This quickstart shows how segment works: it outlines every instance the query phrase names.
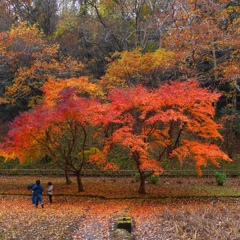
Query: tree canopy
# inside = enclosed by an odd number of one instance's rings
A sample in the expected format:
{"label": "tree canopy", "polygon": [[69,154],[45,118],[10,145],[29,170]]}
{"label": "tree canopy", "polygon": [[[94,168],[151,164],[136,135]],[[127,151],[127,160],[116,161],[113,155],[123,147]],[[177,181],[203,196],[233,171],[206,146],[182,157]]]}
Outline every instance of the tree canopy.
{"label": "tree canopy", "polygon": [[[83,191],[80,174],[81,170],[88,160],[89,156],[88,151],[97,146],[97,142],[92,140],[97,128],[93,125],[92,121],[98,101],[91,98],[85,98],[77,95],[88,88],[86,78],[75,79],[76,82],[75,86],[71,86],[72,79],[69,80],[70,84],[67,87],[67,79],[61,88],[63,82],[59,82],[55,92],[52,89],[51,82],[47,82],[43,88],[46,96],[45,101],[39,105],[36,105],[31,111],[23,113],[17,117],[11,124],[7,139],[2,144],[2,150],[1,155],[8,159],[17,159],[22,163],[35,160],[46,155],[50,156],[57,162],[58,166],[66,172],[72,172],[76,174],[79,186],[79,191]],[[94,85],[89,83],[90,87]],[[82,85],[80,88],[75,87]],[[56,91],[59,93],[54,95]],[[49,97],[50,93],[52,97]]]}
{"label": "tree canopy", "polygon": [[[106,103],[101,103],[93,98],[79,96],[83,91],[95,89],[93,84],[87,82],[85,78],[79,78],[72,87],[72,81],[63,80],[57,84],[54,92],[52,88],[52,82],[47,82],[44,87],[46,99],[41,105],[37,105],[33,110],[23,113],[12,122],[7,138],[2,144],[2,155],[6,158],[18,158],[21,162],[33,160],[46,153],[51,155],[58,163],[62,169],[77,173],[79,184],[79,191],[82,190],[80,178],[80,173],[85,160],[85,151],[101,145],[94,143],[102,142],[103,149],[90,156],[90,162],[95,162],[99,165],[105,165],[105,169],[117,169],[116,165],[108,161],[107,156],[115,142],[130,150],[130,155],[135,162],[141,176],[140,193],[145,193],[145,179],[147,175],[143,173],[148,170],[149,174],[162,174],[161,162],[163,158],[176,156],[182,164],[187,156],[195,162],[197,173],[201,175],[200,167],[206,165],[208,160],[219,167],[217,159],[231,161],[229,157],[220,150],[218,146],[212,143],[215,139],[223,139],[217,130],[221,127],[213,120],[214,112],[213,102],[219,98],[219,94],[210,92],[206,89],[200,88],[198,83],[192,80],[185,82],[174,82],[169,85],[162,85],[159,89],[149,90],[141,85],[123,90],[118,88],[111,90]],[[104,129],[110,124],[116,125],[107,138],[103,138]],[[94,140],[95,136],[103,136],[98,141]]]}
{"label": "tree canopy", "polygon": [[117,126],[107,139],[103,151],[98,153],[92,157],[92,161],[101,162],[107,161],[106,154],[111,148],[113,143],[118,143],[130,150],[130,155],[135,162],[141,176],[141,184],[139,192],[144,194],[145,190],[144,186],[146,175],[144,172],[148,171],[150,175],[154,173],[158,175],[162,173],[161,161],[165,158],[177,157],[181,163],[188,157],[194,161],[198,174],[201,175],[201,171],[200,167],[206,165],[208,160],[219,167],[217,160],[222,160],[231,161],[229,157],[214,143],[214,140],[223,138],[218,131],[221,126],[213,120],[214,114],[213,102],[221,96],[217,93],[212,93],[206,89],[199,87],[199,83],[192,80],[184,82],[173,82],[169,85],[164,83],[159,89],[150,90],[141,86],[132,87],[125,90],[119,89],[115,89],[111,90],[108,98],[110,102],[105,108],[102,117],[97,119],[97,123],[101,123],[104,127],[108,124],[113,124]]}
{"label": "tree canopy", "polygon": [[[2,144],[2,154],[7,158],[17,158],[22,162],[40,157],[47,152],[67,171],[74,171],[79,177],[79,190],[81,189],[80,174],[83,162],[90,160],[106,168],[118,169],[109,159],[109,154],[115,145],[121,146],[135,162],[141,176],[141,184],[139,192],[145,192],[144,179],[149,174],[159,174],[163,171],[161,163],[164,158],[178,158],[182,164],[187,157],[195,162],[197,173],[201,175],[200,167],[205,165],[208,160],[218,166],[218,159],[229,161],[236,158],[239,129],[239,31],[239,2],[234,0],[201,1],[183,0],[175,1],[167,0],[87,1],[10,0],[0,4],[0,121],[4,124],[11,120],[8,136]],[[56,155],[59,148],[64,149],[63,153]],[[93,156],[93,148],[97,152]],[[73,154],[70,158],[66,153]]]}

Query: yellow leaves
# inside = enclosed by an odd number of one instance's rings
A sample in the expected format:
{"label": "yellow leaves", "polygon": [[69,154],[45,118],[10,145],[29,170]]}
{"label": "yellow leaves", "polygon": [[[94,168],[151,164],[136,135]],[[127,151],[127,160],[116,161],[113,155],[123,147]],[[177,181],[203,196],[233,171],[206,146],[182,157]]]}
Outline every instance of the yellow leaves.
{"label": "yellow leaves", "polygon": [[118,86],[122,86],[122,87],[131,85],[136,83],[146,83],[152,81],[151,74],[153,75],[157,72],[162,72],[169,67],[172,62],[174,56],[174,52],[168,52],[162,49],[159,49],[155,52],[147,53],[143,54],[140,49],[136,49],[130,52],[127,51],[119,53],[116,53],[112,56],[113,58],[118,57],[117,59],[109,63],[108,66],[106,75],[102,78],[101,83],[106,89]]}
{"label": "yellow leaves", "polygon": [[76,27],[77,27],[78,21],[78,17],[75,13],[74,15],[71,11],[71,15],[70,13],[62,14],[60,19],[59,19],[57,28],[54,34],[55,38],[60,37],[66,34]]}
{"label": "yellow leaves", "polygon": [[115,18],[119,17],[118,16],[116,13],[117,10],[119,10],[115,7],[118,5],[114,2],[116,1],[108,0],[102,0],[98,2],[99,3],[95,2],[98,4],[99,11],[103,17],[108,17],[110,15]]}
{"label": "yellow leaves", "polygon": [[[89,155],[90,156],[99,152],[99,149],[94,147],[90,148],[89,150],[85,150],[84,153],[85,154]],[[81,152],[81,154],[82,154],[82,153]]]}
{"label": "yellow leaves", "polygon": [[0,154],[5,160],[6,161],[14,159],[17,159],[18,156],[16,155],[14,151],[5,151],[1,150],[0,153]]}
{"label": "yellow leaves", "polygon": [[17,27],[13,28],[8,32],[0,34],[1,41],[0,48],[4,53],[0,60],[0,64],[4,64],[6,66],[6,70],[14,76],[10,80],[5,93],[5,102],[15,102],[16,99],[36,96],[36,93],[46,80],[50,79],[64,79],[79,76],[83,70],[83,64],[69,57],[63,57],[59,58],[59,44],[49,44],[44,37],[43,33],[39,31],[36,26],[28,27],[27,23],[20,23]]}

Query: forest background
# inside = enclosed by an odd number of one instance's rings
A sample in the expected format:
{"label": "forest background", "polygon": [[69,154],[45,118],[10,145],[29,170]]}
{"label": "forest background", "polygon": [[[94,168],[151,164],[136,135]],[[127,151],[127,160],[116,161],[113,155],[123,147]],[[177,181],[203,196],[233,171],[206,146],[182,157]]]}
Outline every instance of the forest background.
{"label": "forest background", "polygon": [[[239,12],[240,4],[236,1],[221,0],[217,1],[194,1],[190,0],[180,1],[155,1],[147,0],[111,1],[107,0],[95,1],[60,1],[55,0],[17,1],[8,0],[0,3],[0,80],[1,88],[0,93],[1,133],[2,139],[11,128],[8,124],[16,117],[25,112],[29,112],[45,99],[55,98],[56,83],[60,83],[58,91],[64,90],[64,80],[70,82],[68,86],[80,88],[81,96],[89,99],[92,97],[103,98],[109,94],[110,90],[116,87],[127,90],[140,85],[148,89],[156,89],[172,80],[176,85],[179,81],[189,84],[189,93],[195,89],[188,80],[193,79],[200,84],[201,89],[207,87],[210,93],[222,93],[219,98],[212,98],[216,114],[214,120],[223,126],[218,130],[223,137],[223,141],[214,139],[214,143],[230,157],[233,161],[230,167],[237,168],[239,160],[238,154],[239,138],[239,70]],[[123,169],[136,169],[129,162],[129,151],[117,146],[108,158],[117,158],[117,163]],[[25,159],[36,160],[41,164],[50,166],[54,163],[46,156],[34,159],[35,151],[31,157],[25,155]],[[164,142],[164,153],[166,157],[176,148],[176,144]],[[164,167],[174,168],[181,165],[173,161],[165,160]],[[82,152],[87,156],[100,147],[96,144]],[[9,163],[1,163],[2,168],[16,167],[16,161]],[[177,133],[173,133],[178,141]],[[198,140],[205,136],[197,136]],[[179,124],[179,134],[182,131]],[[176,89],[182,87],[174,85]],[[189,138],[195,137],[189,134]]]}

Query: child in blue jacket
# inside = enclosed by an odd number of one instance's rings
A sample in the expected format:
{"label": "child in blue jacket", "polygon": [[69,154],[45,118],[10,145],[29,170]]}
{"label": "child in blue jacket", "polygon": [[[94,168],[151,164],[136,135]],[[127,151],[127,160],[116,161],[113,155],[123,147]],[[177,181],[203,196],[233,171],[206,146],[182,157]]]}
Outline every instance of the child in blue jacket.
{"label": "child in blue jacket", "polygon": [[33,193],[35,200],[35,204],[36,208],[38,207],[38,203],[39,201],[43,209],[44,207],[44,205],[42,197],[42,193],[44,189],[43,188],[41,184],[40,185],[40,180],[37,180],[35,185],[32,188]]}

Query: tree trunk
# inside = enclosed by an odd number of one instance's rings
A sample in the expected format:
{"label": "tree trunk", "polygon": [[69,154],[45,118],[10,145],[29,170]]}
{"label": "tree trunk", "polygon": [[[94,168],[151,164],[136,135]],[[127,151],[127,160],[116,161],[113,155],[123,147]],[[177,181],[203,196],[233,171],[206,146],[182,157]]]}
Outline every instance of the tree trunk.
{"label": "tree trunk", "polygon": [[145,182],[146,178],[144,174],[144,172],[140,171],[139,170],[140,176],[140,186],[138,192],[138,193],[142,194],[146,194],[145,187]]}
{"label": "tree trunk", "polygon": [[71,184],[71,180],[69,176],[68,171],[66,169],[64,170],[65,174],[66,183],[67,185]]}
{"label": "tree trunk", "polygon": [[230,139],[231,146],[231,156],[229,157],[233,158],[235,157],[236,149],[236,121],[237,105],[237,99],[236,84],[237,84],[235,79],[234,81],[233,88],[232,105],[232,111],[231,126],[231,134],[230,136],[231,140]]}
{"label": "tree trunk", "polygon": [[[213,59],[214,65],[214,69],[217,69],[217,62],[216,51],[216,47],[214,41],[212,44]],[[217,89],[216,88],[217,80],[218,82],[218,77],[216,71],[214,71],[214,83],[213,90]],[[217,109],[217,101],[214,101],[214,108],[216,112]]]}
{"label": "tree trunk", "polygon": [[77,172],[76,174],[77,178],[78,190],[78,192],[83,192],[84,191],[82,182],[81,177],[81,176],[80,172]]}

